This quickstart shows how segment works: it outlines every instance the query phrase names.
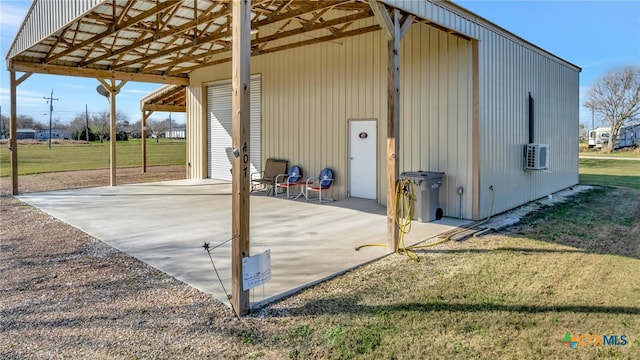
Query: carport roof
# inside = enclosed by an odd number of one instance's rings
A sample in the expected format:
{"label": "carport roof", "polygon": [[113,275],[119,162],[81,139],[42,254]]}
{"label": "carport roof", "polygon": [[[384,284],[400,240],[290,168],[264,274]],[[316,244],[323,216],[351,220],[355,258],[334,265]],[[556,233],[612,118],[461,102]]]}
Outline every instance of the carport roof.
{"label": "carport roof", "polygon": [[164,85],[141,98],[140,103],[140,107],[141,111],[158,111],[181,112],[186,112],[186,85]]}
{"label": "carport roof", "polygon": [[[29,73],[38,73],[183,85],[188,85],[188,74],[196,69],[231,61],[231,0],[173,0],[169,1],[141,0],[120,1],[114,0],[34,0],[6,55],[8,70]],[[251,55],[255,56],[362,34],[380,30],[379,22],[369,20],[375,15],[371,7],[377,0],[252,0],[251,5]],[[541,53],[559,60],[567,65],[579,68],[514,35],[490,22],[449,1],[437,1],[437,6],[489,28]],[[421,22],[455,35],[469,39],[469,35],[435,22],[418,13],[413,13],[415,22]],[[403,1],[379,1],[387,6],[403,8]]]}
{"label": "carport roof", "polygon": [[[140,0],[121,1],[111,0],[34,0],[6,55],[8,70],[29,73],[39,73],[184,85],[188,85],[188,74],[196,69],[231,61],[231,1],[195,0],[174,0],[170,1]],[[379,23],[370,19],[375,16],[372,7],[378,1],[368,0],[252,0],[251,5],[251,55],[255,56],[362,34],[380,30]],[[467,36],[413,14],[414,20],[466,38]],[[457,7],[447,1],[447,7]]]}
{"label": "carport roof", "polygon": [[[32,5],[7,54],[8,69],[17,71],[77,76],[111,78],[182,85],[188,84],[188,73],[199,68],[231,61],[231,1],[191,0],[172,1],[134,0],[126,2],[111,0],[81,0],[75,1],[53,0],[35,0]],[[375,22],[365,21],[374,15],[368,2],[356,0],[308,0],[302,1],[254,0],[251,8],[252,56],[361,34],[381,29]]]}

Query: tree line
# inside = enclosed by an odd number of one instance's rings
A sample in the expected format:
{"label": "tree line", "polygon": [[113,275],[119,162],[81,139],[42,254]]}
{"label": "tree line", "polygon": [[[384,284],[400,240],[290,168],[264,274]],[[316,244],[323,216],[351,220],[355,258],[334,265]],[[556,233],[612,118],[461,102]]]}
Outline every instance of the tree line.
{"label": "tree line", "polygon": [[[110,131],[110,114],[107,110],[97,113],[92,113],[88,115],[84,113],[78,113],[70,123],[64,123],[57,119],[52,119],[52,129],[67,131],[73,140],[87,140],[87,132],[90,141],[98,141],[102,142],[109,139]],[[116,112],[116,126],[117,140],[127,140],[130,138],[142,138],[141,121],[131,122],[126,114],[121,112]],[[169,118],[159,120],[150,119],[146,121],[147,136],[159,138],[164,136],[164,133],[172,127],[180,127],[176,123]],[[50,125],[36,121],[33,117],[25,115],[17,115],[16,122],[17,128],[34,129],[35,131],[48,129]],[[0,138],[9,138],[9,117],[2,115],[0,118]]]}

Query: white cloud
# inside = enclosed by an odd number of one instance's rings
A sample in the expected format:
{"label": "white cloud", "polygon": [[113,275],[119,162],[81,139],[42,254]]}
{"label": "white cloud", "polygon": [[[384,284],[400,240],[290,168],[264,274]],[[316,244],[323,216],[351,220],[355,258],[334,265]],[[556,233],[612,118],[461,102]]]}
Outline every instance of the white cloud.
{"label": "white cloud", "polygon": [[[17,89],[16,93],[17,97],[16,102],[18,107],[22,108],[27,107],[31,110],[38,112],[40,108],[45,109],[49,108],[48,107],[44,98],[47,95],[42,93],[32,91],[24,90]],[[0,103],[4,108],[6,105],[7,113],[9,108],[10,98],[9,89],[4,88],[0,88]]]}
{"label": "white cloud", "polygon": [[122,90],[122,92],[138,94],[147,94],[151,92],[147,90],[142,90],[130,89],[128,90]]}

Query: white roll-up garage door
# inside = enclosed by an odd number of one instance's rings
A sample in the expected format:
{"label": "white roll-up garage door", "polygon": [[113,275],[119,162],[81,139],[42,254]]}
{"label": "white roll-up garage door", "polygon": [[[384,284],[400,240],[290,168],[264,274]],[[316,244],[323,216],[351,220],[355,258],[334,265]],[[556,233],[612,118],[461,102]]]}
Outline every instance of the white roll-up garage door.
{"label": "white roll-up garage door", "polygon": [[[208,156],[208,178],[231,181],[232,153],[232,86],[231,81],[225,81],[207,86],[207,102]],[[261,79],[259,75],[251,76],[250,103],[250,158],[251,172],[260,171],[261,147]]]}

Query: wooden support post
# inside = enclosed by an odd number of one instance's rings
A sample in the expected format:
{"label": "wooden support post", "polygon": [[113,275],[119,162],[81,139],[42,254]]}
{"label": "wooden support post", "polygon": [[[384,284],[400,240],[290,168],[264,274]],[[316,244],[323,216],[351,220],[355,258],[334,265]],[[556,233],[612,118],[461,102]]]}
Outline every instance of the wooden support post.
{"label": "wooden support post", "polygon": [[17,134],[17,113],[16,92],[17,84],[15,71],[10,71],[10,141],[9,145],[11,150],[11,161],[12,191],[12,195],[18,195],[18,159],[17,155],[18,151]]}
{"label": "wooden support post", "polygon": [[117,168],[116,163],[116,96],[117,94],[115,90],[109,88],[110,98],[110,186],[117,186],[116,173]]}
{"label": "wooden support post", "polygon": [[[395,220],[396,212],[396,183],[399,177],[399,160],[400,156],[399,149],[400,107],[400,41],[413,22],[415,16],[407,15],[401,22],[399,9],[393,9],[393,18],[390,17],[388,12],[380,8],[377,12],[381,27],[391,35],[388,41],[388,81],[387,85],[388,95],[387,138],[387,249],[391,253],[397,251],[399,230],[398,225]],[[377,4],[370,3],[372,8]]]}
{"label": "wooden support post", "polygon": [[242,258],[250,256],[250,202],[249,193],[250,171],[250,41],[251,0],[233,0],[232,7],[232,141],[234,156],[232,162],[232,292],[231,304],[239,317],[246,314],[250,311],[249,291],[243,289]]}
{"label": "wooden support post", "polygon": [[122,87],[127,81],[122,81],[117,85],[116,80],[112,78],[107,80],[99,79],[98,80],[105,88],[109,92],[110,112],[110,186],[117,186],[116,168],[117,170],[116,157],[116,136],[117,132],[116,125],[116,97]]}
{"label": "wooden support post", "polygon": [[387,251],[394,252],[397,250],[399,229],[395,220],[396,212],[396,185],[399,175],[399,80],[399,59],[400,43],[399,12],[394,10],[392,38],[388,42],[388,81],[387,85],[388,99],[387,132]]}
{"label": "wooden support post", "polygon": [[142,113],[141,131],[142,147],[142,172],[146,174],[147,164],[147,153],[146,140],[147,134],[146,127],[147,121],[150,116],[153,112],[154,111],[149,111],[143,110]]}

